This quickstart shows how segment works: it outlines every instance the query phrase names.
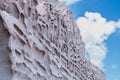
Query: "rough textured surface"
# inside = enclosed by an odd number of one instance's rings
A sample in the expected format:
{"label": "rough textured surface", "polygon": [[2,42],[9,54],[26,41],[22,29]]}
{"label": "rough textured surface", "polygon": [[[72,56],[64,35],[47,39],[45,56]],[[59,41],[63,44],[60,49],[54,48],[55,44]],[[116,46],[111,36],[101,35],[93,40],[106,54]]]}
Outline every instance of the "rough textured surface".
{"label": "rough textured surface", "polygon": [[[105,80],[104,73],[99,69],[92,64],[84,57],[84,43],[82,42],[80,33],[78,28],[74,22],[72,16],[72,12],[67,9],[62,3],[57,1],[58,0],[0,0],[0,15],[2,22],[4,26],[8,31],[10,35],[9,37],[9,41],[8,46],[10,50],[10,52],[0,52],[0,56],[3,54],[7,55],[5,59],[7,58],[8,60],[8,54],[10,57],[10,61],[11,59],[12,64],[10,69],[10,63],[7,62],[9,65],[8,69],[13,71],[12,72],[12,73],[7,75],[10,77],[12,74],[12,76],[11,80]],[[0,78],[1,80],[1,76],[0,74]],[[3,44],[6,45],[8,44]],[[1,66],[0,69],[1,71]]]}
{"label": "rough textured surface", "polygon": [[0,18],[0,80],[10,80],[12,77],[12,73],[11,64],[9,56],[10,50],[8,49],[9,35],[8,31],[6,30],[3,24],[3,21],[1,17]]}

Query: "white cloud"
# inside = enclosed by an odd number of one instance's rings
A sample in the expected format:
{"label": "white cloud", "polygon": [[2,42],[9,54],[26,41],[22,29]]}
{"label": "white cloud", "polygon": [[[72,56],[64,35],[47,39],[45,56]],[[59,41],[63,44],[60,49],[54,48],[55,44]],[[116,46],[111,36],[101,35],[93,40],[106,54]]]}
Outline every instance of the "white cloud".
{"label": "white cloud", "polygon": [[81,0],[58,0],[62,2],[63,2],[67,5],[70,5],[80,1]]}
{"label": "white cloud", "polygon": [[77,24],[80,29],[83,40],[85,42],[86,52],[87,53],[88,53],[90,61],[95,65],[102,69],[103,69],[103,62],[106,56],[107,50],[107,48],[104,41],[108,39],[107,38],[117,29],[115,28],[120,28],[120,19],[118,22],[112,21],[108,21],[104,18],[100,15],[102,14],[90,12],[86,12],[84,16],[85,17],[79,17],[77,20]]}
{"label": "white cloud", "polygon": [[117,28],[120,28],[120,18],[116,24]]}

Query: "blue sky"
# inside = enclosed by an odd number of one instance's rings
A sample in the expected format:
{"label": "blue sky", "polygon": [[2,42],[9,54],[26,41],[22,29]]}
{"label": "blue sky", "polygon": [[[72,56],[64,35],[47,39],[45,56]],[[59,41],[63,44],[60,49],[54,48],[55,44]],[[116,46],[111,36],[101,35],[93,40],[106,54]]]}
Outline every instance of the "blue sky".
{"label": "blue sky", "polygon": [[73,11],[74,18],[77,23],[79,28],[80,28],[81,34],[86,45],[86,53],[88,54],[89,58],[93,64],[94,64],[104,70],[104,71],[106,75],[106,80],[120,80],[120,0],[60,0],[63,2],[69,7],[69,9]]}

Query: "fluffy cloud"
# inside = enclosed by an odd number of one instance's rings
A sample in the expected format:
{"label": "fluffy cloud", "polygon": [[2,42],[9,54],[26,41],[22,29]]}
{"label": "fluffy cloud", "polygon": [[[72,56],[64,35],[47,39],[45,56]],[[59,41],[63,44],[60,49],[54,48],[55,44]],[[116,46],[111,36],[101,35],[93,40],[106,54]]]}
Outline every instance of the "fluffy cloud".
{"label": "fluffy cloud", "polygon": [[116,24],[117,28],[120,28],[120,19]]}
{"label": "fluffy cloud", "polygon": [[63,2],[67,5],[70,5],[80,1],[81,0],[58,0],[62,2]]}
{"label": "fluffy cloud", "polygon": [[117,29],[115,28],[120,28],[120,19],[118,22],[112,21],[108,21],[104,18],[101,16],[102,15],[98,13],[86,12],[84,16],[85,17],[79,17],[77,20],[77,24],[80,29],[83,40],[85,43],[86,52],[88,55],[91,62],[95,65],[102,69],[103,69],[103,62],[106,56],[107,50],[107,48],[104,41],[108,39],[107,38]]}

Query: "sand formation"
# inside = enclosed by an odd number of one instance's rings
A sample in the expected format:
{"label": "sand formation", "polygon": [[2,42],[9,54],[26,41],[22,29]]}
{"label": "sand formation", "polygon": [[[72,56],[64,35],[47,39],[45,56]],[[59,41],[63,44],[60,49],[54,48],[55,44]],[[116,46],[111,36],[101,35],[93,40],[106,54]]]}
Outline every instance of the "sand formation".
{"label": "sand formation", "polygon": [[105,80],[104,74],[99,68],[95,66],[89,61],[85,58],[85,49],[84,44],[81,37],[80,32],[76,24],[73,19],[72,12],[65,7],[64,4],[56,0],[0,0],[0,80]]}

